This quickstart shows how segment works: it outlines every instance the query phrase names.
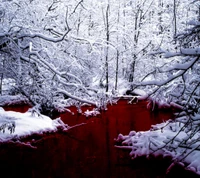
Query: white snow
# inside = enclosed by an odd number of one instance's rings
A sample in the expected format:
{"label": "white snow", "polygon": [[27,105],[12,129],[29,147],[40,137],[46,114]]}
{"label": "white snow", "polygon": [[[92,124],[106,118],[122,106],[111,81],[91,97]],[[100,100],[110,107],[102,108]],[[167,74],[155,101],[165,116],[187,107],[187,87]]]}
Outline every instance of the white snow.
{"label": "white snow", "polygon": [[13,96],[9,95],[2,95],[4,96],[0,96],[0,106],[10,105],[15,104],[24,103],[28,103],[27,99],[22,97],[23,96],[17,95]]}
{"label": "white snow", "polygon": [[100,114],[100,112],[98,110],[94,109],[90,111],[88,110],[85,111],[84,114],[86,117],[92,116],[96,116]]}
{"label": "white snow", "polygon": [[[0,129],[2,125],[7,126],[0,131],[0,142],[2,142],[10,140],[14,138],[18,138],[17,139],[22,137],[29,136],[32,134],[37,133],[52,132],[56,131],[58,127],[62,127],[63,129],[67,129],[67,125],[63,123],[60,119],[60,118],[53,120],[46,116],[42,115],[33,114],[32,112],[21,113],[12,111],[6,111],[2,108],[0,108]],[[9,128],[12,124],[15,125],[14,132],[10,132]]]}
{"label": "white snow", "polygon": [[[133,92],[132,90],[130,95],[126,95],[124,94],[127,90],[127,89],[121,94],[122,93],[119,94],[115,97],[112,98],[118,98],[133,99],[128,103],[133,103],[131,102],[137,98],[139,100],[144,100],[148,98],[148,94],[143,90],[139,89],[134,89]],[[137,96],[132,96],[132,94],[136,95]]]}
{"label": "white snow", "polygon": [[[139,132],[131,131],[129,135],[125,135],[119,134],[116,140],[122,146],[115,146],[123,149],[131,149],[130,155],[133,159],[140,156],[148,156],[152,154],[156,156],[161,155],[164,157],[169,156],[173,158],[173,163],[169,166],[168,171],[175,165],[175,163],[183,165],[187,169],[200,174],[200,165],[199,167],[200,159],[200,132],[198,128],[199,123],[200,115],[197,114],[191,118],[187,117],[188,116],[183,116],[179,118],[174,121],[170,120],[164,123],[159,124],[155,125],[148,131],[143,132]],[[186,125],[185,124],[192,120],[197,121],[192,124],[192,129],[190,124]]]}
{"label": "white snow", "polygon": [[200,52],[200,48],[182,48],[181,47],[180,52],[166,52],[164,56],[165,58],[169,58],[177,56],[199,56]]}
{"label": "white snow", "polygon": [[138,95],[138,99],[141,100],[143,100],[147,98],[148,96],[148,95],[144,90],[138,89],[134,89],[134,91],[133,92]]}
{"label": "white snow", "polygon": [[192,19],[194,20],[190,20],[188,23],[188,25],[197,26],[199,26],[200,24],[200,22],[196,20]]}

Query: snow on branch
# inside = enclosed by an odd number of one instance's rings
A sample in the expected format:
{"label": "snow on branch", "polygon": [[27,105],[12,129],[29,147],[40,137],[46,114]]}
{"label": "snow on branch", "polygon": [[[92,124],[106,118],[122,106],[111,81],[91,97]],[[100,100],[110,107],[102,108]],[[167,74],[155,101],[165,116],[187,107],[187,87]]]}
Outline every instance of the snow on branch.
{"label": "snow on branch", "polygon": [[50,37],[40,33],[36,33],[30,34],[32,33],[19,35],[17,37],[18,39],[25,38],[38,38],[42,39],[46,41],[57,43],[63,41],[68,34],[71,30],[70,26],[69,28],[68,19],[68,8],[67,6],[65,21],[67,30],[66,30],[62,36],[61,33],[56,33],[59,34],[60,37],[54,38],[56,37]]}
{"label": "snow on branch", "polygon": [[164,57],[167,58],[169,58],[177,56],[194,56],[192,57],[196,56],[200,56],[200,48],[182,48],[181,47],[180,52],[162,52],[164,53]]}
{"label": "snow on branch", "polygon": [[77,97],[73,95],[62,89],[59,89],[58,87],[57,93],[61,93],[67,96],[68,96],[68,97],[81,102],[82,103],[86,103],[96,106],[96,103],[88,100],[83,99],[79,97]]}
{"label": "snow on branch", "polygon": [[[171,92],[170,90],[171,96],[177,97],[181,95],[185,94],[189,94],[187,89],[187,93],[186,93],[186,89],[193,86],[197,82],[197,76],[193,74],[193,77],[187,77],[187,76],[192,69],[193,71],[193,68],[197,67],[197,62],[199,61],[199,57],[191,57],[187,56],[186,58],[182,60],[182,63],[178,63],[168,66],[163,65],[163,66],[152,72],[148,74],[143,78],[141,82],[138,83],[134,82],[131,84],[135,87],[144,86],[151,86],[153,87],[151,91],[147,93],[149,93],[149,95],[152,95],[156,93],[163,92],[168,88],[171,88]],[[181,87],[182,85],[182,89],[179,89],[178,94],[174,93],[173,95],[172,91],[173,87],[178,87],[176,88]],[[153,76],[152,75],[160,76],[160,81],[159,79],[155,80],[154,78],[154,80],[149,76]],[[188,85],[189,83],[193,83],[192,85]],[[150,79],[147,80],[148,76]]]}
{"label": "snow on branch", "polygon": [[28,38],[26,37],[31,38],[38,38],[48,41],[56,43],[63,41],[67,35],[70,31],[70,29],[64,33],[63,36],[62,36],[58,38],[54,38],[47,36],[46,36],[42,34],[37,33],[31,34],[26,34],[20,35],[18,36],[19,40],[21,38]]}
{"label": "snow on branch", "polygon": [[[38,63],[39,63],[44,67],[50,70],[57,75],[63,78],[65,78],[65,76],[68,76],[74,78],[81,84],[82,84],[81,80],[74,75],[66,72],[60,72],[57,70],[56,69],[53,65],[54,64],[51,64],[43,59],[39,53],[40,52],[34,51],[35,52],[31,52],[30,55],[34,55],[38,57],[36,58],[31,57],[31,59]],[[24,59],[26,59],[26,57],[22,56],[20,56]]]}
{"label": "snow on branch", "polygon": [[181,63],[177,63],[169,67],[166,68],[168,69],[166,69],[162,70],[164,69],[159,69],[160,72],[167,72],[175,70],[187,70],[191,68],[194,64],[196,61],[197,63],[198,58],[192,58],[186,57],[188,58],[184,60],[190,60],[190,61],[180,64]]}
{"label": "snow on branch", "polygon": [[176,73],[176,74],[169,77],[165,80],[161,81],[153,80],[148,81],[144,81],[140,83],[136,84],[134,82],[134,85],[142,86],[153,85],[160,87],[167,84],[168,83],[181,76],[186,72],[184,71],[180,71]]}

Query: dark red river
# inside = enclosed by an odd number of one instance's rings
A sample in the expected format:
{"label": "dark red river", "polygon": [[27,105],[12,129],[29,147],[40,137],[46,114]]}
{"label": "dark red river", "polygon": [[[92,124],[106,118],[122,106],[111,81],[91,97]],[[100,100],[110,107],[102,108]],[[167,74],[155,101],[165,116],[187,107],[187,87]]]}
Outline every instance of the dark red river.
{"label": "dark red river", "polygon": [[[21,141],[27,142],[31,142],[33,146],[38,147],[35,149],[31,148],[18,143],[0,143],[0,177],[5,178],[9,177],[10,178],[18,177],[22,178],[148,178],[181,177],[195,177],[195,175],[186,171],[178,167],[174,169],[167,175],[165,175],[166,168],[170,165],[170,160],[165,160],[161,158],[152,158],[148,160],[145,158],[140,158],[133,160],[130,159],[129,154],[130,150],[122,150],[114,147],[114,138],[118,137],[118,133],[127,134],[132,130],[141,131],[149,130],[152,124],[156,124],[174,117],[172,109],[158,110],[152,112],[146,107],[147,103],[146,101],[141,101],[136,104],[127,104],[127,100],[120,100],[117,104],[109,105],[107,111],[102,111],[101,114],[94,117],[86,117],[78,113],[77,112],[75,107],[69,108],[74,112],[74,116],[70,113],[65,113],[59,114],[62,120],[70,126],[80,124],[79,126],[73,127],[66,132],[62,132],[40,135],[34,135]],[[24,112],[29,108],[24,105],[24,109],[22,106],[18,108],[16,107],[11,108],[5,107],[6,110],[12,110]],[[84,111],[92,108],[84,106],[82,109]]]}

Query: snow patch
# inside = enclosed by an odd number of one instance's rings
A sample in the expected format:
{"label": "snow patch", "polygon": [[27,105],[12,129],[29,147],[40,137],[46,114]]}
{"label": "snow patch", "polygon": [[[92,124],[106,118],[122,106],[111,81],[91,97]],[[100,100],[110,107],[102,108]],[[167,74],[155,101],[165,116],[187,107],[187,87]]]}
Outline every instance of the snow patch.
{"label": "snow patch", "polygon": [[[198,128],[200,123],[199,121],[200,115],[196,114],[197,115],[191,117],[187,116],[183,116],[179,118],[174,121],[170,120],[166,122],[152,126],[152,128],[148,131],[143,132],[139,132],[131,131],[129,135],[125,135],[119,134],[117,139],[115,141],[119,144],[118,148],[127,149],[127,148],[131,150],[130,155],[133,159],[140,156],[147,156],[147,157],[151,154],[155,155],[153,156],[163,155],[163,157],[169,156],[173,158],[173,162],[168,169],[168,171],[176,164],[180,164],[185,166],[187,170],[188,169],[200,175],[200,168],[199,164],[200,160],[200,132]],[[186,128],[191,126],[189,123],[193,120],[193,128]]]}
{"label": "snow patch", "polygon": [[28,103],[27,99],[26,99],[23,97],[19,95],[12,96],[10,95],[3,95],[5,96],[0,96],[0,106],[10,105],[19,104],[23,104]]}
{"label": "snow patch", "polygon": [[67,129],[67,125],[63,123],[61,119],[60,118],[53,120],[48,117],[47,116],[34,114],[34,115],[30,112],[22,113],[10,111],[5,111],[2,107],[0,110],[0,126],[7,124],[14,124],[14,129],[12,134],[8,127],[6,127],[0,131],[0,141],[2,142],[10,140],[14,138],[18,138],[27,136],[31,135],[35,133],[54,132],[55,131],[60,127],[64,129]]}

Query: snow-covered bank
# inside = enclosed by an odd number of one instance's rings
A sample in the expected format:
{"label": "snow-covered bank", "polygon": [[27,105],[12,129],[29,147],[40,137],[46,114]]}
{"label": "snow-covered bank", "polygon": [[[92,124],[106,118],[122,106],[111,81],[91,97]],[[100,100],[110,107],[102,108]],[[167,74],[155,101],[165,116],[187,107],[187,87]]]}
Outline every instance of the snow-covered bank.
{"label": "snow-covered bank", "polygon": [[0,106],[12,105],[27,104],[29,103],[27,99],[24,97],[20,95],[2,95],[4,96],[0,96]]}
{"label": "snow-covered bank", "polygon": [[47,116],[34,114],[31,112],[22,113],[10,111],[6,111],[5,112],[3,108],[0,108],[0,141],[3,142],[8,141],[15,138],[16,139],[22,138],[28,136],[32,134],[39,133],[39,134],[47,132],[53,132],[57,130],[58,128],[67,129],[67,125],[62,122],[59,118],[54,120],[53,120],[48,117]]}
{"label": "snow-covered bank", "polygon": [[118,148],[127,149],[131,149],[130,155],[133,159],[137,157],[143,156],[147,156],[147,157],[151,154],[155,156],[161,155],[164,157],[172,157],[172,163],[169,167],[167,171],[169,171],[175,164],[179,164],[183,166],[187,169],[200,175],[200,133],[198,124],[200,123],[199,118],[200,120],[200,115],[196,115],[194,116],[185,116],[178,118],[174,121],[170,120],[164,123],[159,124],[155,125],[148,131],[143,132],[139,132],[131,131],[129,135],[125,135],[119,134],[117,140],[115,141],[119,144]]}

